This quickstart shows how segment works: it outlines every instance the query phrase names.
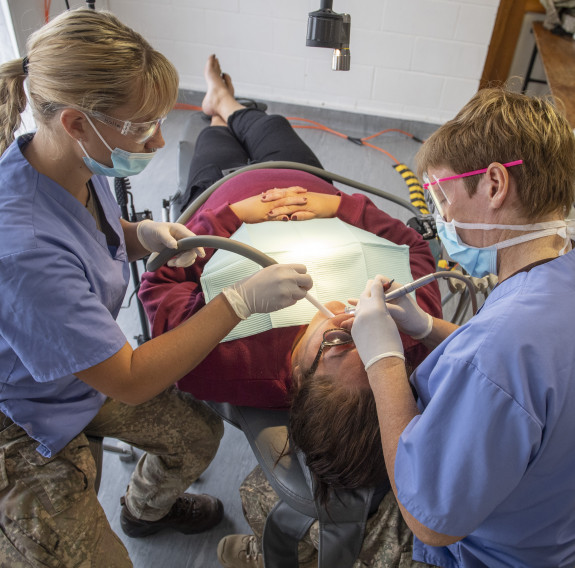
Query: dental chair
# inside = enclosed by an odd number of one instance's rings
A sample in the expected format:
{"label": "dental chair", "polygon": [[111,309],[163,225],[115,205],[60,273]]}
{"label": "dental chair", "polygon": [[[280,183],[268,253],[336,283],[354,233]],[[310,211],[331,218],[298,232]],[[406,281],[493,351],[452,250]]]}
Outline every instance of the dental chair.
{"label": "dental chair", "polygon": [[339,491],[332,494],[326,508],[314,499],[314,487],[309,470],[305,464],[305,456],[296,449],[278,459],[288,436],[288,412],[248,407],[239,407],[226,403],[205,402],[208,406],[218,413],[224,420],[243,431],[268,481],[279,497],[279,501],[268,516],[263,532],[263,557],[265,567],[282,568],[298,568],[298,543],[315,521],[319,520],[319,533],[318,568],[351,568],[357,559],[362,545],[367,517],[375,511],[390,486]]}

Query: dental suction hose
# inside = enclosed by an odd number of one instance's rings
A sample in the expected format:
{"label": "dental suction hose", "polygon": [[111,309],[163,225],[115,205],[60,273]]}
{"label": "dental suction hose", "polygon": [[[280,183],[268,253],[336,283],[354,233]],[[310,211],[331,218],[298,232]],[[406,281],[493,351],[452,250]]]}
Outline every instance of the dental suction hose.
{"label": "dental suction hose", "polygon": [[467,286],[472,306],[472,313],[476,314],[478,308],[475,288],[470,278],[457,272],[449,271],[440,271],[425,276],[405,285],[398,289],[392,291],[385,295],[386,302],[400,297],[415,290],[420,287],[428,284],[440,278],[453,278],[463,281]]}
{"label": "dental suction hose", "polygon": [[465,283],[467,287],[472,306],[472,312],[474,316],[477,312],[478,308],[477,300],[476,291],[475,287],[471,278],[462,274],[458,272],[452,271],[441,271],[432,274],[436,279],[441,278],[451,278],[459,280]]}
{"label": "dental suction hose", "polygon": [[178,248],[174,249],[166,248],[148,261],[146,269],[150,271],[155,271],[170,260],[175,255],[185,250],[190,250],[194,248],[202,247],[222,249],[239,254],[253,261],[263,267],[267,267],[278,262],[259,250],[244,243],[223,237],[207,235],[202,235],[184,238],[178,241]]}
{"label": "dental suction hose", "polygon": [[[178,249],[172,249],[166,248],[155,256],[151,255],[147,265],[147,270],[153,271],[159,268],[177,254],[185,250],[201,247],[223,249],[241,255],[258,264],[264,268],[278,263],[277,261],[259,250],[244,243],[223,237],[207,235],[184,238],[178,241]],[[329,318],[334,317],[334,314],[325,307],[314,297],[307,292],[305,298],[325,316]]]}

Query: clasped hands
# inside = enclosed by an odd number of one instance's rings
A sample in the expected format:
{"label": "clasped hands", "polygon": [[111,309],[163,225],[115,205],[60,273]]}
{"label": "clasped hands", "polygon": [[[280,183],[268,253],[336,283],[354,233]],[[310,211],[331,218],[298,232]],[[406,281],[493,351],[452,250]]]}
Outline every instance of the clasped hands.
{"label": "clasped hands", "polygon": [[298,185],[286,188],[272,188],[260,194],[229,205],[231,209],[241,221],[250,224],[268,221],[295,221],[308,220],[314,218],[326,218],[335,216],[340,202],[340,197],[335,195],[310,192]]}
{"label": "clasped hands", "polygon": [[389,303],[385,302],[385,292],[399,288],[401,284],[395,283],[389,286],[389,279],[379,275],[368,281],[363,292],[358,300],[350,300],[350,303],[356,305],[355,315],[351,331],[355,344],[366,370],[377,361],[387,357],[398,357],[404,359],[404,351],[399,330],[417,339],[427,336],[431,331],[433,323],[431,316],[422,310],[410,295],[403,296]]}

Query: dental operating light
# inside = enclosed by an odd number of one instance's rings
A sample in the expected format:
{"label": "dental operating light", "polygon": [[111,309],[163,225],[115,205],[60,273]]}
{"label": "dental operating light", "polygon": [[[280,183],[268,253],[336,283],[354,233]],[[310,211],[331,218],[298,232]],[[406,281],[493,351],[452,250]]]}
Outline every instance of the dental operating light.
{"label": "dental operating light", "polygon": [[332,63],[332,69],[335,71],[348,71],[350,68],[350,51],[349,47],[351,18],[349,14],[337,14],[332,9],[332,0],[322,0],[319,11],[309,12],[306,45],[308,46],[330,48],[334,49]]}

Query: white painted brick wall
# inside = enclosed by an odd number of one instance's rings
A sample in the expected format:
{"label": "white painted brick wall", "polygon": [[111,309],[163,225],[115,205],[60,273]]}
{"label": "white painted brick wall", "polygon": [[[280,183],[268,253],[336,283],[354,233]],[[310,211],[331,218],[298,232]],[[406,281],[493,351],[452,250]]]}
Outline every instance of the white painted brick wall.
{"label": "white painted brick wall", "polygon": [[[319,9],[320,0],[96,0],[96,7],[109,9],[141,33],[173,62],[179,70],[182,89],[204,91],[203,65],[210,52],[218,55],[225,70],[233,77],[237,95],[315,106],[440,123],[452,117],[477,89],[483,68],[499,2],[494,0],[333,0],[333,11],[351,13],[351,69],[348,73],[331,71],[332,50],[305,47],[308,12]],[[83,0],[73,0],[72,6],[84,5]],[[61,11],[54,1],[52,11]]]}

